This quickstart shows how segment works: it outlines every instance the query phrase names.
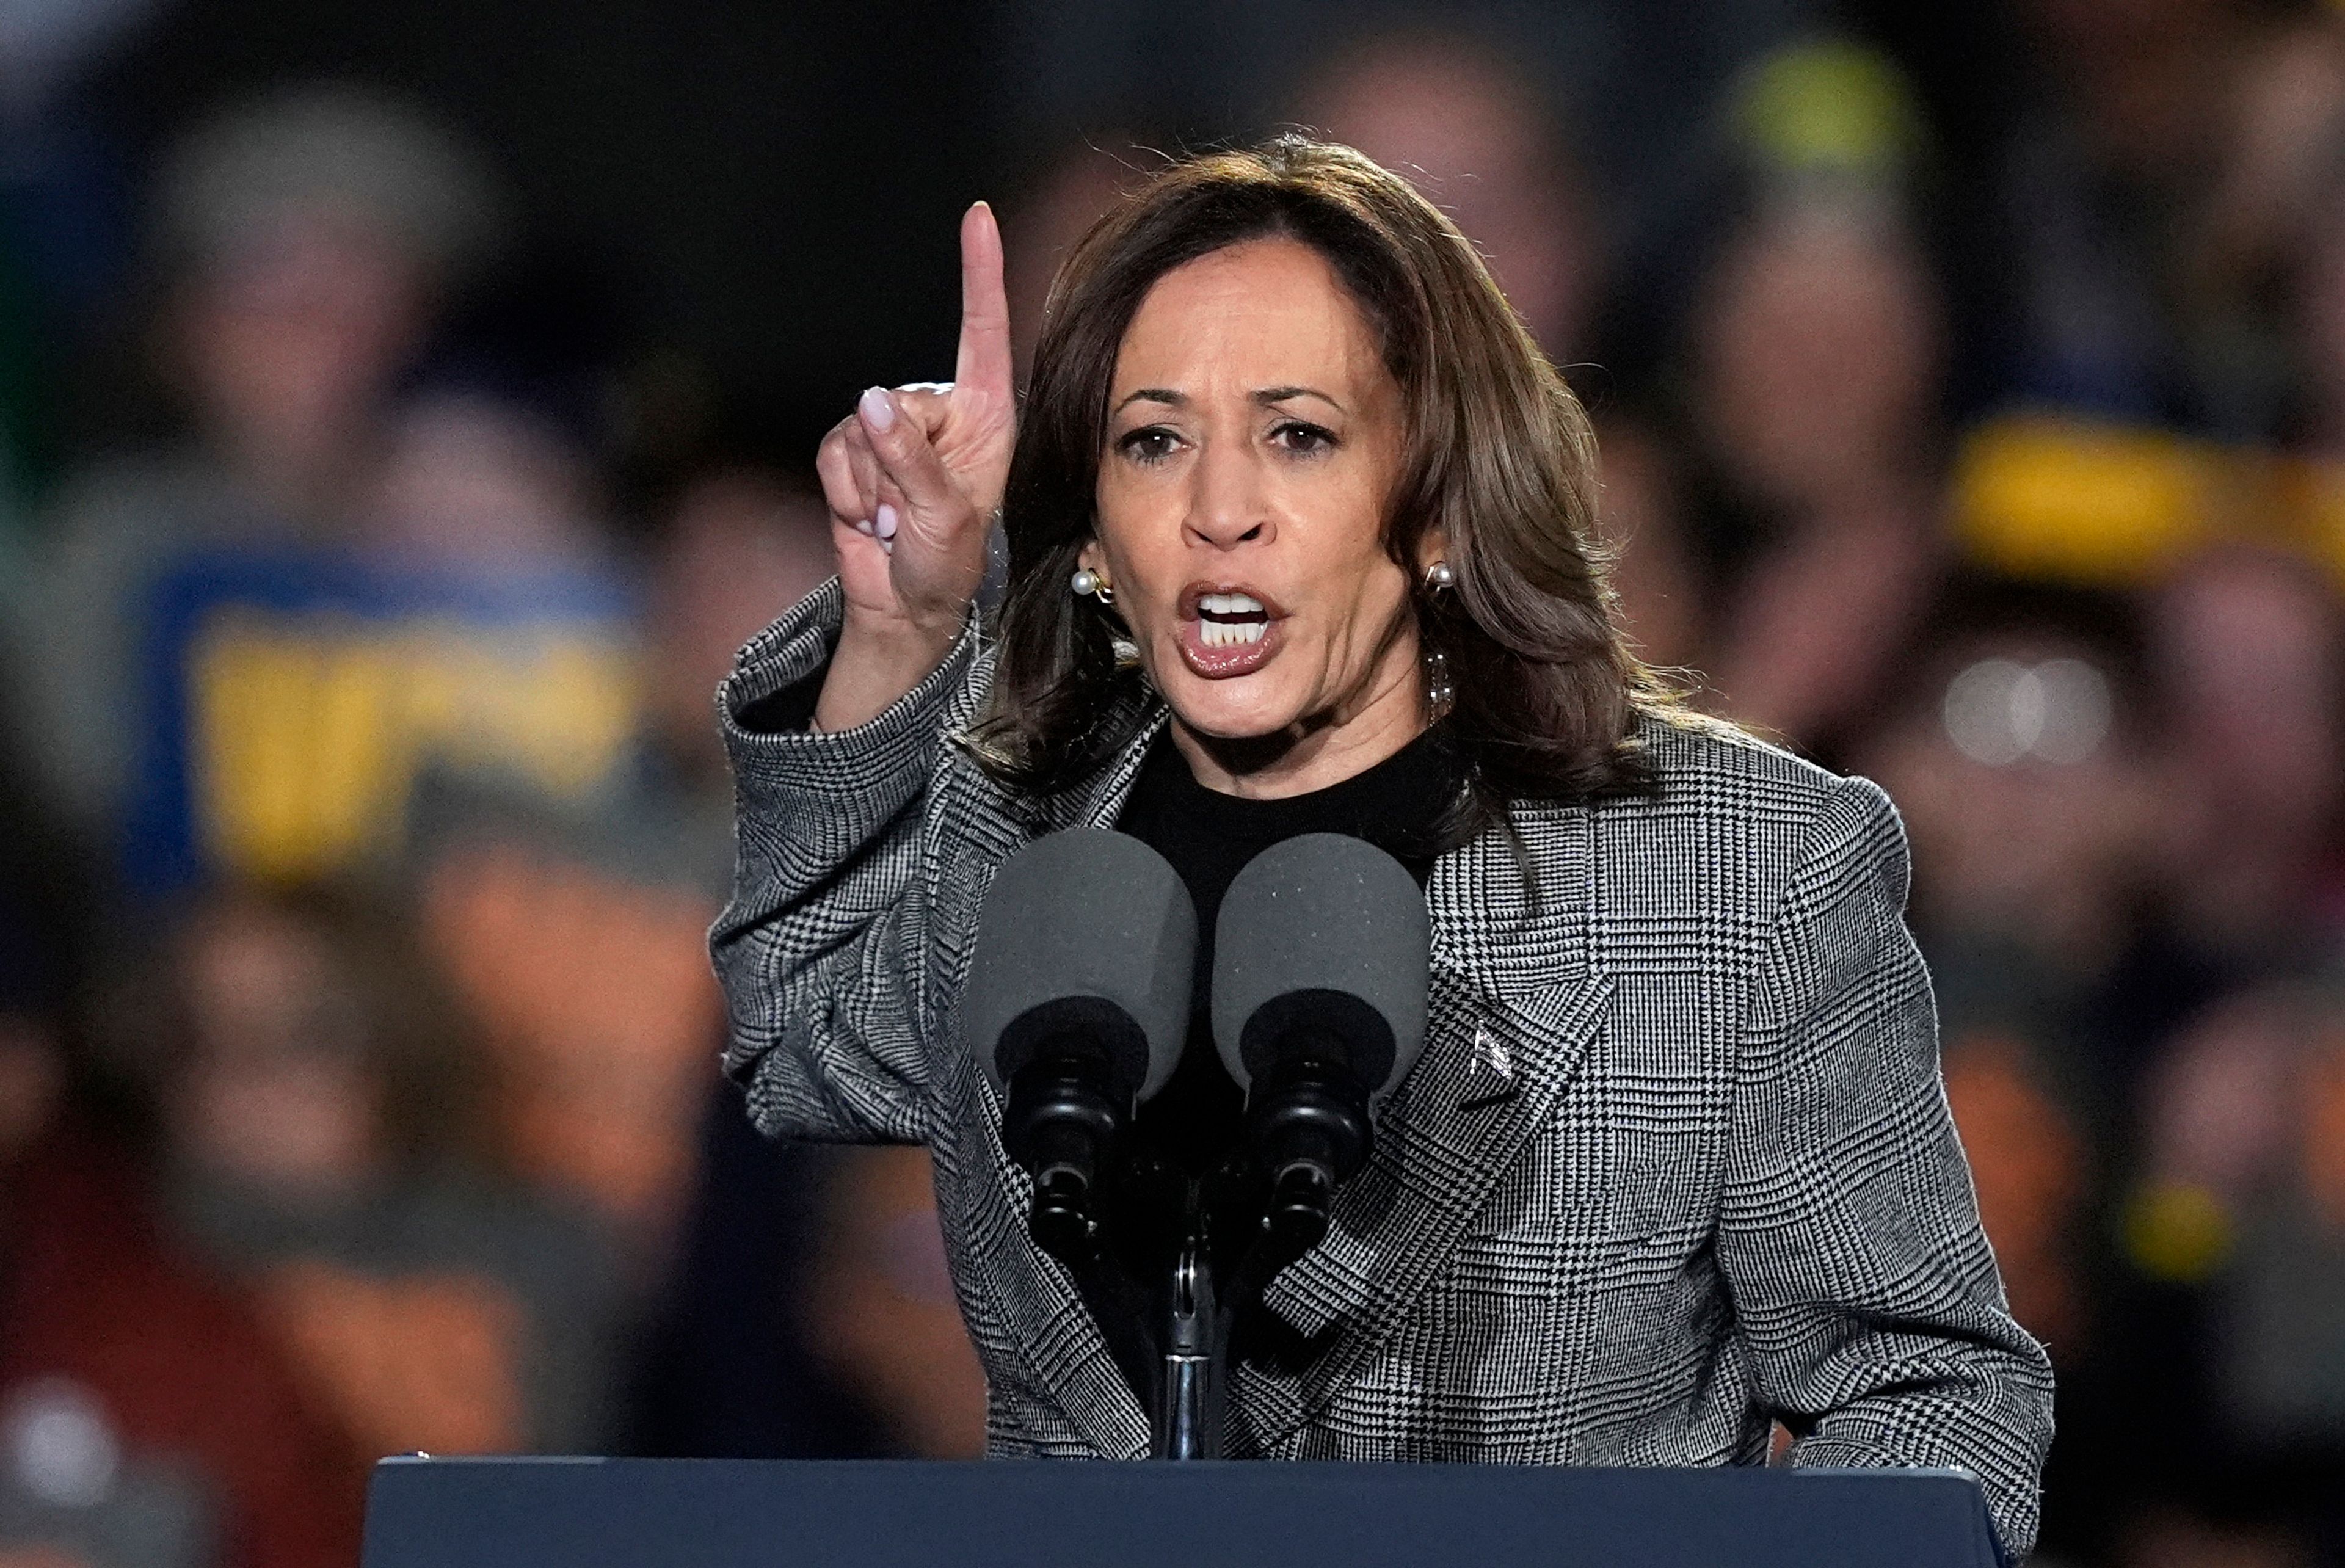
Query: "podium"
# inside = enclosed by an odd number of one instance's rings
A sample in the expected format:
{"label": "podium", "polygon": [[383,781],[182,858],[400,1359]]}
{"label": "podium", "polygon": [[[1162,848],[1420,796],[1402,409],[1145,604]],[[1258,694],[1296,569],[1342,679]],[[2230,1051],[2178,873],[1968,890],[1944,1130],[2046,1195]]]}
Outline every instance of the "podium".
{"label": "podium", "polygon": [[1179,1463],[657,1461],[578,1459],[434,1459],[419,1456],[382,1461],[371,1482],[361,1568],[1996,1568],[1997,1556],[1976,1482],[1954,1471],[1567,1469],[1507,1466],[1201,1462]]}

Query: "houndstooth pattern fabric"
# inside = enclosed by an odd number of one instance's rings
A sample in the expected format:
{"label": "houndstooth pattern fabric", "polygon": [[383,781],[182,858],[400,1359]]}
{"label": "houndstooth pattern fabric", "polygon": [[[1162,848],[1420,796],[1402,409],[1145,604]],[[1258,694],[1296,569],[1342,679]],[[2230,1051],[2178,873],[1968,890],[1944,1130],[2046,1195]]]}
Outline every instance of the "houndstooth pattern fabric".
{"label": "houndstooth pattern fabric", "polygon": [[[2009,1317],[1939,1078],[1934,1007],[1924,966],[1902,921],[1909,867],[1902,827],[1883,792],[1732,733],[1649,723],[1657,796],[1591,807],[1528,806],[1516,814],[1528,855],[1489,835],[1439,859],[1427,889],[1435,930],[1427,1047],[1385,1108],[1371,1165],[1341,1192],[1329,1237],[1274,1282],[1264,1306],[1307,1353],[1233,1369],[1227,1439],[1233,1453],[1273,1458],[1698,1465],[1762,1462],[1773,1418],[1797,1432],[1794,1464],[1963,1466],[1980,1475],[2002,1543],[2015,1558],[2033,1543],[2053,1391],[2045,1353]],[[778,1137],[927,1144],[958,1297],[990,1382],[990,1449],[1005,1455],[1141,1457],[1149,1427],[1066,1273],[1025,1235],[1030,1185],[1000,1144],[1000,1109],[959,1032],[956,1012],[980,906],[995,867],[1036,833],[1113,822],[1162,715],[1135,696],[1112,717],[1132,738],[1086,790],[1043,801],[1012,801],[944,738],[976,713],[992,664],[976,625],[924,684],[868,724],[838,734],[747,733],[732,715],[821,668],[842,613],[835,581],[750,643],[720,698],[737,782],[738,880],[711,940],[732,1023],[727,1061],[760,1128]]]}

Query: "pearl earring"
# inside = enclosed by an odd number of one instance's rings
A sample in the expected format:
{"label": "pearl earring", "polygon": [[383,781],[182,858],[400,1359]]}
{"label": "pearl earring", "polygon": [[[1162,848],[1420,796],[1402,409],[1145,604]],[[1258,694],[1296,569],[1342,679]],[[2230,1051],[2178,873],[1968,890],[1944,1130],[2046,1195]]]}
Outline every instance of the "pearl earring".
{"label": "pearl earring", "polygon": [[1089,568],[1080,568],[1074,572],[1071,580],[1071,590],[1077,596],[1093,596],[1101,606],[1112,606],[1113,602],[1113,591],[1099,573]]}
{"label": "pearl earring", "polygon": [[1436,560],[1426,570],[1424,581],[1425,588],[1431,592],[1440,592],[1456,587],[1457,574],[1454,568],[1445,560]]}

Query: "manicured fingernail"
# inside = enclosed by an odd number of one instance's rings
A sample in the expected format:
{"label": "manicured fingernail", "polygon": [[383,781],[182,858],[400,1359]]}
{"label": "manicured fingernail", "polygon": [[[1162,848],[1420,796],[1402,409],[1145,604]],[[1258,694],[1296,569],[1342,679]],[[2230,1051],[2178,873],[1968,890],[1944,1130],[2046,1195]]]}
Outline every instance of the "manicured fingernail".
{"label": "manicured fingernail", "polygon": [[883,552],[892,556],[893,538],[882,538],[878,541],[883,549]]}
{"label": "manicured fingernail", "polygon": [[875,386],[868,389],[859,400],[859,409],[864,418],[876,429],[883,431],[891,428],[897,416],[892,400],[882,388]]}
{"label": "manicured fingernail", "polygon": [[892,541],[898,525],[898,513],[891,504],[882,503],[877,509],[873,530],[877,537],[883,541]]}

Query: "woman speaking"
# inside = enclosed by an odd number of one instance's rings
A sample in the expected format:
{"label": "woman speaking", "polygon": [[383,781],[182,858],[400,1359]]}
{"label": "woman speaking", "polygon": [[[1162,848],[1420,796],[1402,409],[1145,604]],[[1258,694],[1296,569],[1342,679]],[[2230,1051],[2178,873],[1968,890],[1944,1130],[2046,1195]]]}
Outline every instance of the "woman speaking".
{"label": "woman speaking", "polygon": [[[734,1027],[728,1062],[770,1134],[929,1145],[955,1284],[990,1382],[990,1447],[1004,1454],[1137,1456],[1149,1441],[1133,1373],[1074,1278],[1028,1239],[1018,1171],[955,1018],[980,905],[999,865],[1038,834],[1088,824],[1142,838],[1179,869],[1207,933],[1231,878],[1261,848],[1302,832],[1345,832],[1383,847],[1419,877],[1432,915],[1431,1019],[1422,1057],[1386,1108],[1372,1173],[1339,1198],[1327,1238],[1273,1281],[1231,1374],[1229,1451],[1265,1457],[1688,1465],[1761,1462],[1781,1421],[1796,1465],[1959,1465],[1979,1473],[2005,1552],[2032,1543],[2052,1391],[2045,1354],[2009,1318],[1938,1077],[1932,992],[1902,917],[1909,866],[1901,825],[1883,792],[1680,711],[1623,644],[1590,551],[1596,457],[1587,419],[1457,229],[1406,183],[1348,149],[1292,138],[1172,166],[1091,230],[1057,278],[1022,410],[1014,398],[998,232],[982,206],[963,221],[963,328],[955,383],[866,393],[819,452],[839,573],[749,645],[720,700],[738,784],[738,882],[712,941]],[[1133,1129],[1171,1167],[1202,1173],[1235,1144],[1242,1099],[1204,1038]],[[1008,594],[994,616],[972,607],[997,508],[1010,547]]]}

